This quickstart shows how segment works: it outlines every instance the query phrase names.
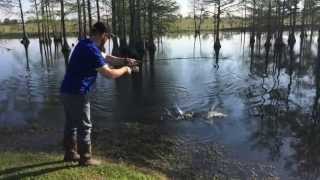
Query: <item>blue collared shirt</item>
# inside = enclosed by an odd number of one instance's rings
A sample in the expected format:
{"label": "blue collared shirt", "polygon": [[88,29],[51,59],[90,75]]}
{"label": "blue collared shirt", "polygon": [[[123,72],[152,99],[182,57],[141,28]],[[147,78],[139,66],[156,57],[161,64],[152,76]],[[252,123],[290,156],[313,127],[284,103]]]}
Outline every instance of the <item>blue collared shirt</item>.
{"label": "blue collared shirt", "polygon": [[85,39],[80,41],[76,46],[72,53],[63,82],[62,83],[60,90],[61,93],[70,94],[77,94],[84,95],[88,93],[95,82],[97,77],[97,71],[96,69],[106,65],[105,60],[101,54],[101,52],[97,46],[93,41],[89,39]]}

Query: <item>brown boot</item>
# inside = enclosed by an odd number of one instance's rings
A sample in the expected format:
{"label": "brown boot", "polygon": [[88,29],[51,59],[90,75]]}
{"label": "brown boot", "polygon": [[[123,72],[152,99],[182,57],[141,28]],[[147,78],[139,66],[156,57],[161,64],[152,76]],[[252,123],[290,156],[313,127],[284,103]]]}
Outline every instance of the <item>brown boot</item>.
{"label": "brown boot", "polygon": [[65,138],[64,141],[64,147],[65,151],[64,160],[66,162],[76,162],[80,160],[80,156],[77,151],[77,143],[76,139],[70,138]]}
{"label": "brown boot", "polygon": [[97,166],[101,164],[101,161],[97,160],[92,158],[91,145],[92,144],[82,144],[80,145],[79,146],[79,152],[80,156],[79,165],[82,166]]}

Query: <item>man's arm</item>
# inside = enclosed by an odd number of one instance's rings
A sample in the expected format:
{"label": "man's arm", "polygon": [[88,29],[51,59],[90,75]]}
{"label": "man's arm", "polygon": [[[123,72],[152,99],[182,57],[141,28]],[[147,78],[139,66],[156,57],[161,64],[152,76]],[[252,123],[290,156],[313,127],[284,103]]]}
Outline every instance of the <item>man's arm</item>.
{"label": "man's arm", "polygon": [[125,58],[116,57],[111,55],[106,55],[106,59],[107,63],[113,66],[126,66],[124,65],[133,66],[137,66],[138,64],[136,60],[135,59]]}
{"label": "man's arm", "polygon": [[115,56],[110,55],[106,55],[106,59],[112,61],[117,61],[121,62],[125,61],[126,58],[115,57]]}
{"label": "man's arm", "polygon": [[105,65],[105,66],[98,68],[97,71],[102,75],[107,78],[116,79],[126,74],[131,74],[131,68],[130,68],[127,66],[121,67],[123,68],[116,69],[112,69],[107,66],[109,65]]}

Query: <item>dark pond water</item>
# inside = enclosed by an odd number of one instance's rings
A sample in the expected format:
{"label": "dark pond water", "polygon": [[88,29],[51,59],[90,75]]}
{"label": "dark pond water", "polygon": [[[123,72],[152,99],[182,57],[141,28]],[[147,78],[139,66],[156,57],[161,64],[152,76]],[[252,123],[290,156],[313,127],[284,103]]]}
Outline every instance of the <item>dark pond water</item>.
{"label": "dark pond water", "polygon": [[[251,168],[251,175],[261,171],[266,167],[270,168],[264,177],[279,177],[283,179],[317,179],[320,175],[320,126],[318,122],[320,89],[317,83],[316,70],[317,46],[315,37],[313,42],[301,43],[299,37],[293,52],[284,47],[281,57],[276,58],[272,49],[269,59],[265,57],[265,52],[262,45],[261,50],[256,49],[253,55],[248,47],[249,35],[244,36],[238,33],[224,33],[222,42],[221,57],[218,67],[214,58],[189,58],[193,57],[213,57],[213,35],[204,35],[195,41],[193,35],[173,35],[164,37],[159,45],[154,64],[145,63],[141,75],[133,78],[125,77],[117,81],[112,81],[99,77],[95,88],[92,93],[92,115],[96,128],[108,128],[116,130],[120,124],[156,124],[157,128],[165,130],[172,138],[179,137],[193,141],[215,143],[223,145],[228,155],[228,159],[247,164],[260,164]],[[64,120],[62,107],[59,100],[59,87],[65,72],[64,60],[60,53],[54,54],[54,48],[52,48],[54,59],[41,61],[39,47],[36,39],[32,39],[29,50],[30,68],[26,70],[26,60],[24,48],[16,38],[12,40],[0,40],[0,46],[13,49],[9,51],[0,47],[0,127],[22,127],[37,126],[45,128],[61,129]],[[175,109],[176,105],[185,112],[206,113],[214,106],[220,112],[227,114],[226,118],[209,120],[200,117],[187,120],[174,120],[167,118],[165,109]],[[76,40],[71,38],[69,42],[76,43]],[[183,57],[188,59],[171,59]],[[195,159],[191,162],[197,163]]]}

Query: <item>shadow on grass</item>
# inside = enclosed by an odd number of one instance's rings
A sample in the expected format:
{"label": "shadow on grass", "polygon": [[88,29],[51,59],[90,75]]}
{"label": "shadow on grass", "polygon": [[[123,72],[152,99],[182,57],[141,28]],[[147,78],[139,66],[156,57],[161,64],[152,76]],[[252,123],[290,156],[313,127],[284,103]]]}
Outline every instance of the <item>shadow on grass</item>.
{"label": "shadow on grass", "polygon": [[54,161],[50,162],[35,164],[18,167],[15,167],[7,169],[0,171],[0,179],[3,180],[13,180],[26,178],[30,177],[34,177],[42,175],[61,170],[76,167],[76,166],[71,164],[67,164],[62,161]]}

